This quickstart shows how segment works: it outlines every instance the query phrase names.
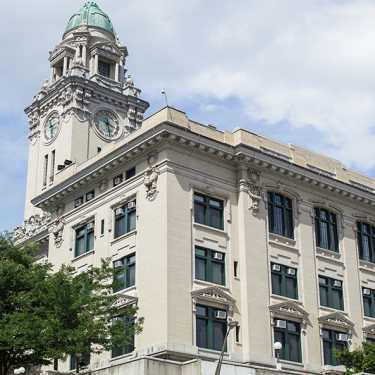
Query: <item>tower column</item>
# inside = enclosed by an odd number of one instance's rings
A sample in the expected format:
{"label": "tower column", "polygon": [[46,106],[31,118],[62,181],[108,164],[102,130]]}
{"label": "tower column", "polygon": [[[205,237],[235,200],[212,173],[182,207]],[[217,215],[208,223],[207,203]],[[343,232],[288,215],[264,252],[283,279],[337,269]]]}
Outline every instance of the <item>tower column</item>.
{"label": "tower column", "polygon": [[67,75],[68,67],[68,58],[66,55],[63,60],[63,76],[66,76]]}
{"label": "tower column", "polygon": [[99,58],[98,54],[96,54],[94,58],[95,59],[94,66],[94,74],[98,74]]}
{"label": "tower column", "polygon": [[85,45],[83,45],[82,54],[83,63],[86,68],[87,65],[87,46]]}
{"label": "tower column", "polygon": [[115,68],[115,79],[118,83],[119,81],[119,65],[120,64],[116,63]]}

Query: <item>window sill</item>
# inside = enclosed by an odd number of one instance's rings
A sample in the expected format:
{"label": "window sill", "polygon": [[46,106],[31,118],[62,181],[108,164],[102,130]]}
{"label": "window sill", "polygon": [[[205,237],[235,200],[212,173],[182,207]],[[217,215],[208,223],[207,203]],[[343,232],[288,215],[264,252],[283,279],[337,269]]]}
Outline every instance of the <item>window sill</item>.
{"label": "window sill", "polygon": [[137,230],[133,230],[133,231],[127,233],[123,235],[112,240],[110,244],[113,245],[129,237],[131,237],[137,234]]}
{"label": "window sill", "polygon": [[348,316],[348,313],[344,310],[337,309],[329,307],[323,306],[319,306],[319,310],[324,312],[331,313],[339,312],[343,314],[344,315]]}
{"label": "window sill", "polygon": [[[221,351],[219,350],[215,350],[211,349],[203,348],[198,347],[198,350],[199,354],[206,354],[212,356],[220,356]],[[229,352],[224,352],[224,356],[227,357],[229,357]]]}
{"label": "window sill", "polygon": [[317,258],[325,259],[326,260],[337,263],[337,264],[344,265],[344,263],[341,258],[343,258],[342,257],[340,253],[325,249],[324,249],[317,247],[316,250],[316,254]]}
{"label": "window sill", "polygon": [[292,239],[286,237],[271,233],[269,233],[269,243],[277,246],[281,246],[292,250],[295,251],[299,252],[299,251],[296,247],[296,240]]}
{"label": "window sill", "polygon": [[194,278],[193,282],[196,284],[208,287],[215,287],[223,289],[229,292],[229,288],[226,285],[218,284],[206,281],[197,279]]}
{"label": "window sill", "polygon": [[116,357],[110,359],[109,362],[114,362],[119,360],[128,359],[135,357],[135,351],[134,351],[130,353],[129,353]]}
{"label": "window sill", "polygon": [[375,272],[375,263],[369,262],[370,261],[360,260],[360,264],[359,269],[365,271],[370,271]]}
{"label": "window sill", "polygon": [[205,230],[212,231],[212,232],[227,236],[227,232],[224,230],[218,229],[214,227],[212,227],[202,224],[194,222],[193,224],[195,228],[203,229]]}
{"label": "window sill", "polygon": [[299,299],[294,299],[289,297],[273,294],[272,293],[270,297],[276,299],[276,300],[280,300],[281,302],[286,301],[294,302],[302,306],[303,306],[303,302]]}
{"label": "window sill", "polygon": [[75,262],[81,259],[91,255],[95,254],[95,250],[91,250],[93,251],[90,251],[80,255],[81,256],[78,256],[72,259],[72,262]]}
{"label": "window sill", "polygon": [[287,360],[279,359],[279,363],[287,365],[291,367],[295,367],[302,368],[304,367],[304,364],[301,362],[296,362]]}

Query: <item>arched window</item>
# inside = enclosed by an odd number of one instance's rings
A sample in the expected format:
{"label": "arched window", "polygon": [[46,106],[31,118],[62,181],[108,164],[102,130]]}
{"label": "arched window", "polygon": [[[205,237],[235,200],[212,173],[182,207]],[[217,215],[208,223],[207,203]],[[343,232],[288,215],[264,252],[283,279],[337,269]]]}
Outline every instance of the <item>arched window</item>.
{"label": "arched window", "polygon": [[337,215],[323,208],[315,208],[315,225],[316,243],[317,247],[337,252],[339,251],[338,240],[337,219]]}
{"label": "arched window", "polygon": [[275,192],[268,192],[268,204],[269,226],[269,232],[290,238],[294,238],[293,212],[292,201],[291,199],[285,196]]}

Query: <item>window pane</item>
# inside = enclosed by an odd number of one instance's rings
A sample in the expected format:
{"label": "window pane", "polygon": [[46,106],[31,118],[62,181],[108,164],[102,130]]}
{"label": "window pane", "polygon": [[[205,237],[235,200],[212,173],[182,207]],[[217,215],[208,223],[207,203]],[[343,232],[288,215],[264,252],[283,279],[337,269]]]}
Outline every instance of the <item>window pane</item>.
{"label": "window pane", "polygon": [[206,264],[206,260],[198,258],[196,258],[195,268],[196,273],[196,277],[198,280],[202,280],[207,281]]}
{"label": "window pane", "polygon": [[135,230],[136,228],[136,211],[134,210],[128,214],[128,230],[129,232]]}
{"label": "window pane", "polygon": [[117,216],[115,219],[115,233],[114,237],[116,238],[121,236],[125,234],[125,215],[120,215],[122,216]]}
{"label": "window pane", "polygon": [[290,361],[299,362],[301,361],[301,354],[300,339],[300,335],[296,335],[292,334],[294,335],[288,335],[288,339],[289,359]]}
{"label": "window pane", "polygon": [[274,207],[274,213],[273,211],[274,217],[274,233],[276,234],[283,235],[283,209],[280,207]]}
{"label": "window pane", "polygon": [[81,255],[85,253],[85,238],[83,237],[81,237],[76,239],[76,248],[75,255],[77,256]]}
{"label": "window pane", "polygon": [[290,298],[297,299],[297,280],[294,278],[286,277],[286,296]]}
{"label": "window pane", "polygon": [[196,223],[205,224],[205,207],[200,204],[195,203],[194,208],[195,221]]}
{"label": "window pane", "polygon": [[364,313],[364,315],[369,317],[373,317],[373,314],[371,312],[371,299],[367,297],[363,297]]}
{"label": "window pane", "polygon": [[281,295],[281,275],[279,274],[272,273],[272,277],[271,275],[272,281],[272,293],[277,295]]}
{"label": "window pane", "polygon": [[135,285],[135,278],[136,266],[135,264],[128,266],[128,283],[127,287],[130,287]]}
{"label": "window pane", "polygon": [[324,365],[333,365],[333,361],[331,345],[329,342],[325,341],[323,343],[324,361]]}
{"label": "window pane", "polygon": [[320,221],[320,242],[319,246],[325,249],[329,249],[328,236],[328,223],[326,222]]}
{"label": "window pane", "polygon": [[221,322],[214,322],[213,325],[213,345],[212,349],[215,350],[221,350],[224,342],[224,338],[226,333],[226,324]]}
{"label": "window pane", "polygon": [[197,346],[203,348],[208,348],[208,337],[207,333],[208,329],[208,324],[207,320],[203,319],[197,318],[196,324],[197,326],[197,330],[196,334],[197,340]]}
{"label": "window pane", "polygon": [[218,284],[224,285],[225,284],[224,271],[224,265],[223,263],[213,262],[211,264],[212,280],[211,282]]}
{"label": "window pane", "polygon": [[87,234],[87,249],[85,250],[90,251],[94,249],[94,232],[92,231]]}
{"label": "window pane", "polygon": [[320,305],[323,306],[328,306],[328,292],[326,287],[320,286]]}
{"label": "window pane", "polygon": [[223,219],[222,210],[214,208],[210,208],[209,215],[209,225],[219,229],[223,229]]}
{"label": "window pane", "polygon": [[332,305],[331,307],[333,308],[342,310],[343,308],[342,291],[335,289],[333,289],[332,292]]}

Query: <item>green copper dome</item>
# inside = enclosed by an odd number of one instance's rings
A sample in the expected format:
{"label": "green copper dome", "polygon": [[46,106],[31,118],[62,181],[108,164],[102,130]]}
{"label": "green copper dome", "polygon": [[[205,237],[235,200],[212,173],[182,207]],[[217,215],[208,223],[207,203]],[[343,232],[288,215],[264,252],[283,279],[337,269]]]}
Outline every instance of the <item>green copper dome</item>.
{"label": "green copper dome", "polygon": [[113,34],[114,34],[114,29],[111,21],[107,14],[103,12],[94,0],[90,0],[85,2],[81,9],[70,18],[64,34],[82,25],[85,25],[102,29]]}

